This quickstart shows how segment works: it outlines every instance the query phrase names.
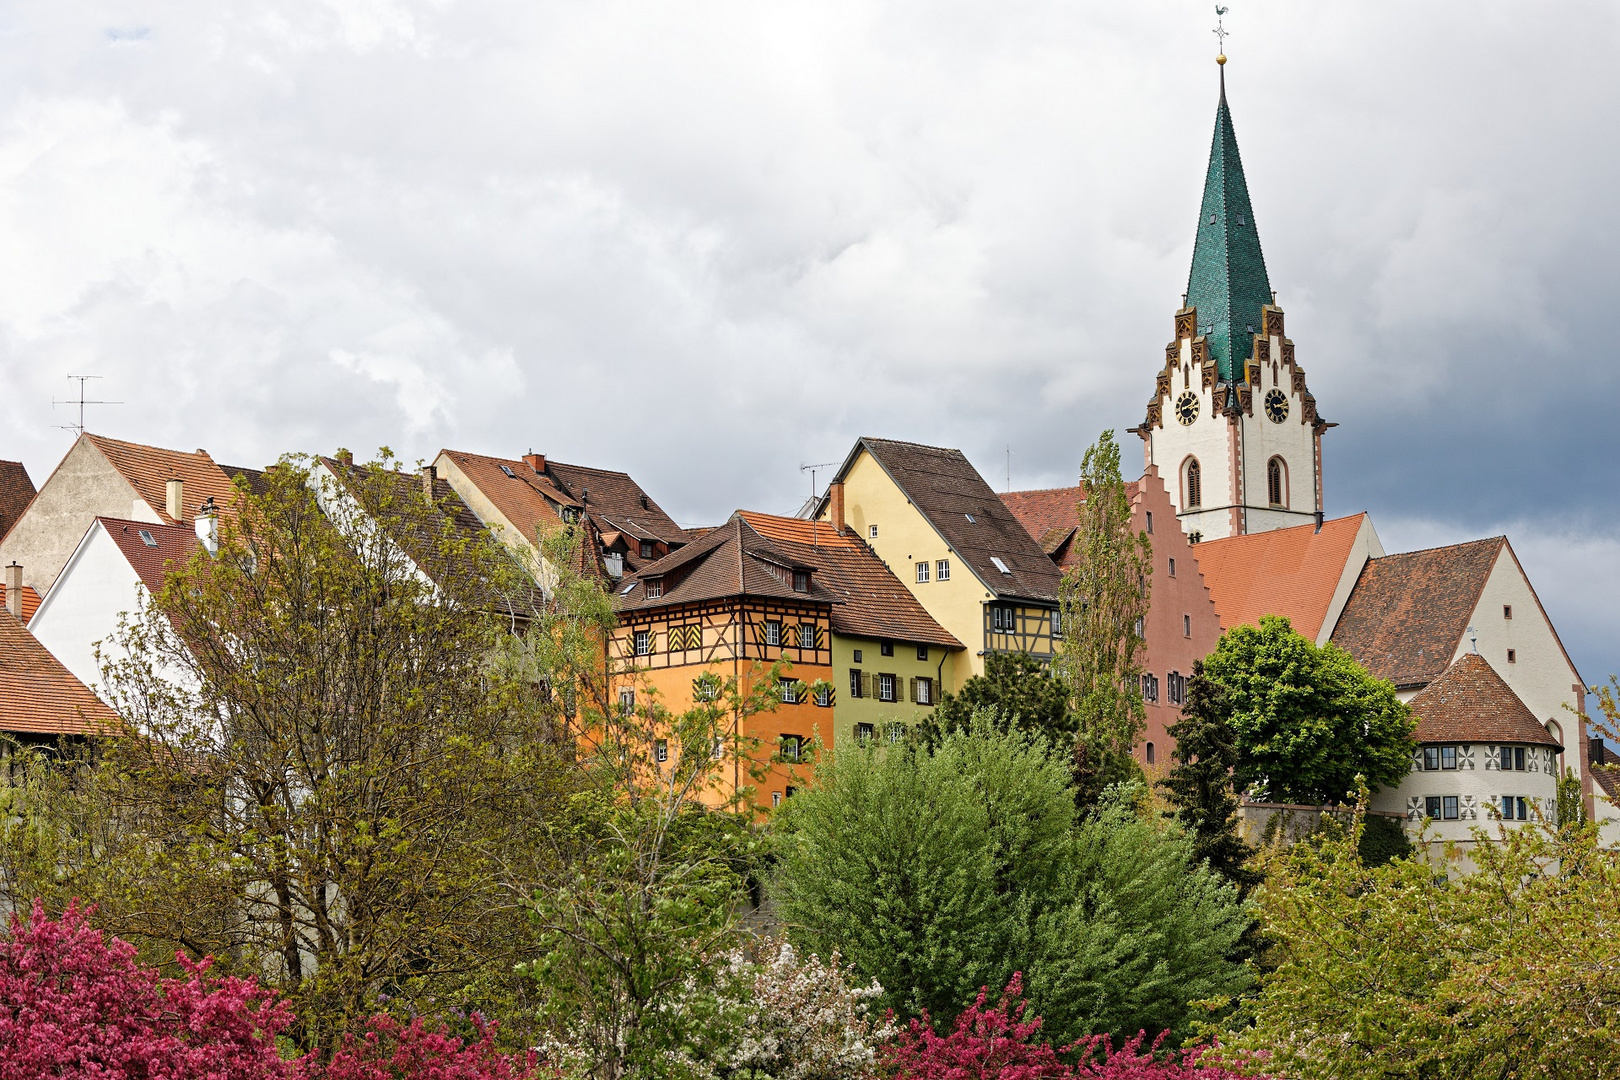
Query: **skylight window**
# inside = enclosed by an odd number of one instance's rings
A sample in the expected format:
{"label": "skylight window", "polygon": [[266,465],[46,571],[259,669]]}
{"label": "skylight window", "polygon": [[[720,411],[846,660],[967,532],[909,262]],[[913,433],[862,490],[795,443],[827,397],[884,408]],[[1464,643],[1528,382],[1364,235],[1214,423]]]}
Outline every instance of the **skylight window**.
{"label": "skylight window", "polygon": [[1009,568],[1000,557],[991,556],[991,561],[1000,572],[1004,574],[1010,574],[1011,572]]}
{"label": "skylight window", "polygon": [[621,596],[627,596],[636,586],[637,582],[632,581],[632,582],[626,585],[621,591]]}
{"label": "skylight window", "polygon": [[141,529],[137,531],[143,543],[149,547],[157,547],[158,545],[156,540],[152,533],[146,529]]}
{"label": "skylight window", "polygon": [[973,514],[969,513],[964,513],[964,516],[969,523],[976,523],[976,519]]}
{"label": "skylight window", "polygon": [[516,474],[510,466],[501,463],[500,467],[501,471],[509,478],[517,479]]}

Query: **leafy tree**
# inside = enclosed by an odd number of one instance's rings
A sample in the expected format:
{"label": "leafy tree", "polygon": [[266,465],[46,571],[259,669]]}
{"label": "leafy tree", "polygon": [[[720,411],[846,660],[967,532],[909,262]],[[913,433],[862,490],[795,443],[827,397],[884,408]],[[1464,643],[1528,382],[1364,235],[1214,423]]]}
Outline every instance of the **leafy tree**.
{"label": "leafy tree", "polygon": [[1109,429],[1084,454],[1080,477],[1085,497],[1078,507],[1079,526],[1071,547],[1075,561],[1063,576],[1061,609],[1064,644],[1055,663],[1060,676],[1069,686],[1080,733],[1105,754],[1128,757],[1145,722],[1140,683],[1141,621],[1147,617],[1150,597],[1151,541],[1133,527],[1130,504],[1121,472],[1119,448]]}
{"label": "leafy tree", "polygon": [[1238,830],[1237,811],[1239,804],[1232,777],[1238,763],[1236,742],[1230,721],[1230,710],[1223,689],[1205,674],[1202,661],[1195,661],[1180,719],[1167,730],[1176,743],[1173,757],[1174,765],[1167,777],[1159,782],[1175,810],[1176,819],[1193,839],[1193,858],[1206,863],[1245,894],[1259,881],[1258,875],[1246,865],[1255,850],[1243,840]]}
{"label": "leafy tree", "polygon": [[467,1042],[418,1016],[405,1023],[383,1013],[371,1018],[361,1033],[347,1033],[331,1061],[324,1066],[307,1059],[305,1080],[523,1080],[540,1075],[532,1052],[519,1055],[503,1053],[495,1046],[495,1026],[475,1014],[471,1019],[475,1039]]}
{"label": "leafy tree", "polygon": [[1294,632],[1287,618],[1263,615],[1258,626],[1239,626],[1225,632],[1203,669],[1224,695],[1236,741],[1235,782],[1265,799],[1308,804],[1338,803],[1353,796],[1358,774],[1364,776],[1371,790],[1399,783],[1409,772],[1416,722],[1388,682],[1373,678],[1346,652],[1332,643],[1319,647]]}
{"label": "leafy tree", "polygon": [[1144,1026],[1185,1028],[1189,1000],[1240,990],[1247,976],[1226,957],[1248,921],[1231,887],[1191,861],[1191,840],[1145,819],[1135,805],[1142,789],[1125,788],[1082,822],[1068,786],[1070,764],[1039,739],[1000,729],[981,715],[968,730],[946,733],[933,755],[916,746],[844,747],[817,767],[816,785],[793,800],[775,817],[778,863],[769,884],[779,914],[802,949],[845,955],[861,978],[876,978],[886,990],[880,1002],[910,1016],[951,1017],[981,986],[1002,984],[1023,970],[1057,1037],[1067,1040],[1100,1031],[1129,1034]]}
{"label": "leafy tree", "polygon": [[1043,737],[1054,748],[1062,749],[1072,744],[1078,727],[1068,686],[1054,677],[1045,664],[1028,654],[1002,652],[985,655],[985,673],[968,678],[956,695],[947,694],[921,728],[924,739],[933,746],[943,733],[970,728],[975,714],[994,712],[1005,723],[1014,724],[1020,731]]}
{"label": "leafy tree", "polygon": [[1614,1007],[1620,1000],[1620,974],[1613,963],[1620,941],[1620,853],[1601,847],[1593,825],[1569,828],[1529,823],[1478,828],[1465,858],[1454,846],[1437,859],[1398,859],[1368,868],[1358,856],[1356,832],[1267,851],[1267,882],[1255,894],[1278,964],[1263,979],[1259,993],[1240,1007],[1222,1053],[1264,1052],[1266,1074],[1342,1080],[1502,1077],[1620,1077],[1620,1042],[1614,1038]]}

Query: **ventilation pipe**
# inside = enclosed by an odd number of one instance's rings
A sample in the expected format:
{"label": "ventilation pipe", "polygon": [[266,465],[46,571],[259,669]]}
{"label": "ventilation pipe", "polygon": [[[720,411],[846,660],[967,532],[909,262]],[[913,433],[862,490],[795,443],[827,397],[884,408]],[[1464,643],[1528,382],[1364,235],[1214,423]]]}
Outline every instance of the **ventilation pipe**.
{"label": "ventilation pipe", "polygon": [[183,481],[177,478],[166,481],[166,511],[169,518],[178,522],[183,520]]}
{"label": "ventilation pipe", "polygon": [[216,556],[220,547],[218,517],[213,498],[209,497],[202,505],[195,520],[195,530],[198,540],[210,556]]}
{"label": "ventilation pipe", "polygon": [[14,561],[6,567],[5,582],[5,605],[11,615],[20,621],[22,617],[22,566]]}

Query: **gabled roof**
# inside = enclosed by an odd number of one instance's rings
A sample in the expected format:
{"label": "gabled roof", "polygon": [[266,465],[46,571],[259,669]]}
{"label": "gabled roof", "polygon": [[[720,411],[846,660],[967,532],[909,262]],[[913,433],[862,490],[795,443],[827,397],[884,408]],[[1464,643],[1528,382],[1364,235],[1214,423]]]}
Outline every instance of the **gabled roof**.
{"label": "gabled roof", "polygon": [[1436,678],[1450,666],[1507,538],[1499,537],[1371,559],[1363,569],[1332,635],[1332,641],[1348,651],[1368,671],[1401,687],[1420,686]]}
{"label": "gabled roof", "polygon": [[627,473],[556,462],[547,459],[546,473],[563,490],[581,503],[602,532],[617,531],[636,539],[660,540],[672,547],[688,542],[686,534]]}
{"label": "gabled roof", "polygon": [[[33,587],[24,585],[21,590],[21,621],[26,625],[40,605],[41,597]],[[6,607],[7,588],[4,583],[0,583],[0,608]]]}
{"label": "gabled roof", "polygon": [[818,568],[813,577],[844,601],[832,609],[831,623],[834,633],[857,637],[884,639],[956,649],[965,647],[927,612],[916,598],[871,549],[847,528],[842,534],[834,533],[832,523],[739,510],[736,515],[778,548]]}
{"label": "gabled roof", "polygon": [[1262,308],[1273,300],[1225,91],[1223,66],[1219,100],[1187,291],[1187,305],[1196,308],[1200,332],[1206,336],[1211,358],[1216,361],[1219,378],[1226,380],[1242,379],[1243,362],[1251,355],[1253,334],[1262,330]]}
{"label": "gabled roof", "polygon": [[[741,517],[736,517],[696,541],[643,568],[638,574],[626,576],[616,588],[616,606],[622,611],[654,608],[735,597],[755,597],[838,604],[844,599],[820,580],[819,566],[763,536]],[[809,592],[795,592],[791,575],[794,570],[811,571]],[[651,578],[663,581],[663,596],[648,600],[644,583]]]}
{"label": "gabled roof", "polygon": [[555,507],[578,507],[577,501],[520,459],[507,459],[446,449],[442,451],[513,526],[522,532],[525,540],[533,544],[538,536],[548,535],[565,524]]}
{"label": "gabled roof", "polygon": [[1504,743],[1561,746],[1485,659],[1476,653],[1466,653],[1449,666],[1442,674],[1412,698],[1410,705],[1418,720],[1416,736],[1419,743],[1471,742]]}
{"label": "gabled roof", "polygon": [[[1040,546],[959,450],[862,436],[841,467],[835,480],[842,481],[862,450],[868,452],[961,560],[995,596],[1056,604],[1059,595],[1060,572]],[[1005,573],[992,560],[997,558],[1008,568]]]}
{"label": "gabled roof", "polygon": [[16,461],[0,461],[0,539],[2,539],[27,508],[36,493],[34,485],[23,463]]}
{"label": "gabled roof", "polygon": [[[166,523],[191,525],[196,510],[211,497],[222,514],[231,513],[234,491],[231,480],[204,450],[188,453],[116,440],[86,432],[82,437],[91,443],[135,489],[140,496]],[[167,482],[172,479],[182,480],[183,516],[177,520],[167,510]]]}
{"label": "gabled roof", "polygon": [[1594,782],[1610,800],[1620,800],[1620,755],[1599,740],[1594,740],[1592,747],[1599,752],[1593,754],[1590,762],[1592,775]]}
{"label": "gabled roof", "polygon": [[1262,614],[1285,615],[1298,633],[1314,642],[1319,637],[1367,517],[1365,513],[1324,521],[1318,533],[1314,523],[1200,542],[1193,548],[1224,630],[1240,625],[1257,625]]}
{"label": "gabled roof", "polygon": [[118,716],[76,678],[9,613],[0,608],[0,731],[21,734],[48,735],[91,735],[110,731],[118,725]]}
{"label": "gabled roof", "polygon": [[[1071,487],[1040,489],[1002,493],[1000,497],[1011,513],[1060,569],[1068,569],[1072,564],[1072,542],[1080,523],[1079,507],[1085,501],[1085,488],[1079,485]],[[1129,481],[1125,485],[1127,499],[1134,500],[1139,491],[1141,481]]]}
{"label": "gabled roof", "polygon": [[143,585],[154,595],[161,592],[167,571],[185,566],[199,546],[194,527],[163,525],[135,520],[100,517],[95,519],[125,557]]}

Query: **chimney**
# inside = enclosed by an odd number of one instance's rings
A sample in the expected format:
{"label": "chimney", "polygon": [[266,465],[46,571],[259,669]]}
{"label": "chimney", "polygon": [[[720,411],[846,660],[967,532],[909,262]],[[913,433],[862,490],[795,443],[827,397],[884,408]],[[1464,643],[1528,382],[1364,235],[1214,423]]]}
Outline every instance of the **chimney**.
{"label": "chimney", "polygon": [[1317,510],[1314,515],[1314,521],[1315,525],[1314,532],[1319,534],[1323,525],[1324,513],[1322,510]]}
{"label": "chimney", "polygon": [[842,481],[834,481],[828,485],[829,513],[836,532],[842,535],[845,525],[844,488]]}
{"label": "chimney", "polygon": [[431,504],[435,501],[435,493],[434,488],[437,477],[436,466],[432,465],[427,465],[422,467],[420,474],[423,496],[426,501]]}
{"label": "chimney", "polygon": [[5,591],[5,602],[7,610],[20,621],[22,617],[22,566],[14,560],[6,568]]}
{"label": "chimney", "polygon": [[524,455],[522,460],[538,475],[544,475],[546,467],[546,460],[544,454],[536,454],[531,450]]}
{"label": "chimney", "polygon": [[[1604,741],[1602,737],[1593,737],[1589,739],[1588,756],[1588,762],[1592,765],[1601,765],[1606,764]],[[10,602],[8,591],[8,607]]]}
{"label": "chimney", "polygon": [[183,481],[177,478],[166,481],[166,513],[172,519],[178,521],[183,520],[184,509],[183,504]]}
{"label": "chimney", "polygon": [[195,520],[195,530],[198,540],[211,557],[218,554],[219,547],[219,536],[218,517],[213,498],[209,497],[201,506]]}

